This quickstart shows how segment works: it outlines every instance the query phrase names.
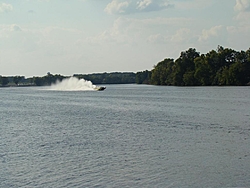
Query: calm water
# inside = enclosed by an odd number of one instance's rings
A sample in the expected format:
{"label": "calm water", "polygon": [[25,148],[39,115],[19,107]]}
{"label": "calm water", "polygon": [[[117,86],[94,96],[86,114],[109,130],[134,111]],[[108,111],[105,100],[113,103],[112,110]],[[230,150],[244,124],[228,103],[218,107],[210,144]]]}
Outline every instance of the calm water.
{"label": "calm water", "polygon": [[165,87],[134,85],[109,85],[104,92],[88,91],[52,91],[39,88],[0,88],[0,188],[58,187],[250,187],[250,87]]}

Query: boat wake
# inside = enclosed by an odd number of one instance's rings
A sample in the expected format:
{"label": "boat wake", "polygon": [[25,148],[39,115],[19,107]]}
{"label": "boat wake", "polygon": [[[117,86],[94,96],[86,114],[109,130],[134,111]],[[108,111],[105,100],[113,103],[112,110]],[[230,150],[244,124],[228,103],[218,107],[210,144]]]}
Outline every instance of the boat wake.
{"label": "boat wake", "polygon": [[72,77],[64,79],[62,81],[58,81],[54,84],[51,85],[49,89],[52,90],[69,91],[95,91],[97,87],[90,81],[85,80],[83,79],[79,79],[75,77]]}

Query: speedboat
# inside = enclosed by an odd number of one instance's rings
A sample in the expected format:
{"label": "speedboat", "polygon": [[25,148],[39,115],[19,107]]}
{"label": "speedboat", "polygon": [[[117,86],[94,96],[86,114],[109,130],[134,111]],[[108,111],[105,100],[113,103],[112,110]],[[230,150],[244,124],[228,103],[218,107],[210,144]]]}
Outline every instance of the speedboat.
{"label": "speedboat", "polygon": [[99,87],[94,88],[98,91],[102,91],[106,89],[106,87],[102,86],[100,87]]}

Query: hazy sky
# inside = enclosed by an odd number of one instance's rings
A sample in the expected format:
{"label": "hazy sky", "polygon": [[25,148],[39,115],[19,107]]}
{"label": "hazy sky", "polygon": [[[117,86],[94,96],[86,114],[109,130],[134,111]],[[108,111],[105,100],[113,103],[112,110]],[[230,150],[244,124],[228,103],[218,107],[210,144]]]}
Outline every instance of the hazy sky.
{"label": "hazy sky", "polygon": [[160,61],[166,58],[178,58],[181,51],[184,51],[191,47],[202,53],[206,53],[219,45],[237,50],[247,50],[250,46],[250,0],[0,0],[0,75],[7,76],[13,75],[36,76],[43,76],[49,72],[53,74],[72,75],[76,73],[118,72],[150,70]]}

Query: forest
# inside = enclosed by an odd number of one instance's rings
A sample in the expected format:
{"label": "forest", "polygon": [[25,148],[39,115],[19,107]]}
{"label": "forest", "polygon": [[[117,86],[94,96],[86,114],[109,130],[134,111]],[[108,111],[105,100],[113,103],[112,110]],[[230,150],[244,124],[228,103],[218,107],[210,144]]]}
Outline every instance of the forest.
{"label": "forest", "polygon": [[250,85],[250,48],[246,51],[236,51],[232,49],[226,48],[221,47],[223,46],[218,46],[217,50],[212,50],[205,54],[201,54],[193,48],[189,48],[187,51],[181,52],[180,57],[176,60],[169,58],[167,58],[160,62],[150,71],[148,70],[136,73],[136,83],[139,84],[165,85],[180,86],[241,86]]}

